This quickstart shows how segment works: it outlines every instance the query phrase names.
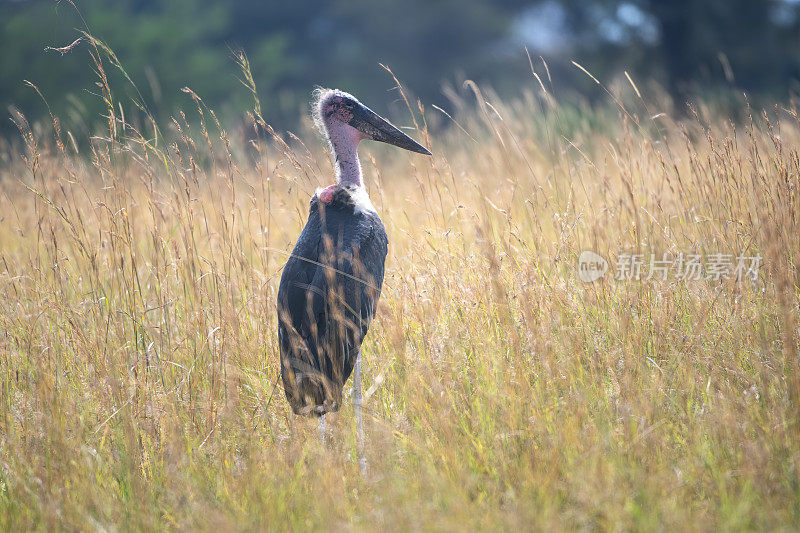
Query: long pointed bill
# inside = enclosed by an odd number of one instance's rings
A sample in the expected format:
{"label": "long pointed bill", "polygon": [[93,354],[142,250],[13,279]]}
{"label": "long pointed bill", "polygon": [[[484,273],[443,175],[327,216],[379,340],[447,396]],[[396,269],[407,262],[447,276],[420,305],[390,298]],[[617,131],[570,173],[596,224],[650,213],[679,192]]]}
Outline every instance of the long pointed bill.
{"label": "long pointed bill", "polygon": [[386,143],[403,148],[410,151],[432,156],[431,152],[383,118],[365,106],[357,104],[352,110],[353,118],[347,123],[364,134],[370,139]]}

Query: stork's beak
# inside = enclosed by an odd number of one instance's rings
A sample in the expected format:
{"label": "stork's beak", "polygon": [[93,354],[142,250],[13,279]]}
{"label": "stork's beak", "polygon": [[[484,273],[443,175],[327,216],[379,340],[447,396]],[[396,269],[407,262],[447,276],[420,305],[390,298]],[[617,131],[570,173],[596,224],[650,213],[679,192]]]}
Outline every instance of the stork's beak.
{"label": "stork's beak", "polygon": [[358,103],[352,110],[353,116],[348,124],[363,133],[367,138],[397,146],[410,151],[432,156],[431,152],[408,136],[382,117],[375,113],[363,104]]}

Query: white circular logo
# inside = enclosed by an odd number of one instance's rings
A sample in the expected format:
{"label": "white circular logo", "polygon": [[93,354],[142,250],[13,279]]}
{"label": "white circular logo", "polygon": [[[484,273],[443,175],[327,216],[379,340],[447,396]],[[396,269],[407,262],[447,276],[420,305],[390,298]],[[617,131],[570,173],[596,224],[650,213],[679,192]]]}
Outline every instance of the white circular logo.
{"label": "white circular logo", "polygon": [[590,283],[603,277],[608,269],[608,265],[605,259],[598,254],[592,251],[582,251],[578,259],[578,275],[582,282]]}

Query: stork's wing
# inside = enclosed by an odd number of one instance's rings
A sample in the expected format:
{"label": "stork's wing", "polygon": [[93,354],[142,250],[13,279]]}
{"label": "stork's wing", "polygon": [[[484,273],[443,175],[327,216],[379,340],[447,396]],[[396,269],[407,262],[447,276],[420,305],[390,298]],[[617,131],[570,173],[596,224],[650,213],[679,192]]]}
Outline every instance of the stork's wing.
{"label": "stork's wing", "polygon": [[[339,390],[351,374],[356,358],[375,312],[384,275],[384,267],[388,244],[386,233],[380,220],[374,213],[357,214],[328,210],[325,214],[324,227],[318,211],[312,208],[308,222],[283,273],[278,297],[279,309],[279,334],[284,367],[289,363],[294,374],[323,376]],[[285,377],[284,384],[289,387]]]}
{"label": "stork's wing", "polygon": [[353,244],[352,251],[343,250],[337,255],[335,270],[326,269],[322,276],[326,298],[321,310],[328,316],[318,315],[318,320],[326,318],[328,349],[331,356],[341,357],[342,383],[346,382],[352,371],[363,340],[367,333],[375,312],[382,287],[387,244],[386,233],[376,216],[368,231],[361,232]]}

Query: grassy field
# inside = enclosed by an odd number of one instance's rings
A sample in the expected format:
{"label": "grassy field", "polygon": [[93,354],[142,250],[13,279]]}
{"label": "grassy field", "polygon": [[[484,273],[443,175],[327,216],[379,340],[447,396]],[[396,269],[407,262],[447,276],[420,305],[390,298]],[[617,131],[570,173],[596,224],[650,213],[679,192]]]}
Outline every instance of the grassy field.
{"label": "grassy field", "polygon": [[[157,144],[147,144],[109,98],[112,127],[93,139],[79,139],[51,124],[30,125],[18,116],[22,140],[0,175],[0,529],[133,529],[497,529],[797,529],[800,525],[800,382],[798,378],[798,298],[800,237],[800,122],[793,104],[752,111],[742,99],[735,122],[713,106],[700,105],[681,116],[666,104],[641,98],[632,83],[611,87],[608,102],[592,106],[559,102],[543,68],[523,98],[505,102],[472,88],[448,109],[452,119],[433,107],[413,108],[418,138],[433,150],[433,159],[365,142],[360,151],[368,190],[388,229],[390,248],[382,301],[364,347],[367,474],[359,471],[352,406],[328,418],[328,444],[319,442],[316,421],[291,416],[278,377],[275,297],[282,267],[305,220],[310,195],[333,179],[332,163],[310,127],[294,139],[249,142],[241,131],[224,132],[201,101],[163,128]],[[708,267],[714,253],[763,257],[756,276],[681,279],[677,261],[666,277],[646,279],[651,255],[699,255]],[[579,280],[578,257],[584,249],[598,253],[609,262],[607,276],[590,284]],[[613,279],[624,254],[643,254],[642,279]],[[395,123],[413,125],[408,111]]]}

